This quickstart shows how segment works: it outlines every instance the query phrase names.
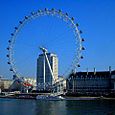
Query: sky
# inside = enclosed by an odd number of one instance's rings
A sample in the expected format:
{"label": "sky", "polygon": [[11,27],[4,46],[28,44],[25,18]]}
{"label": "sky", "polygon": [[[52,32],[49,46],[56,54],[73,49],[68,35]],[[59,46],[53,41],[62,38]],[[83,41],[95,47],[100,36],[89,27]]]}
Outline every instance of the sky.
{"label": "sky", "polygon": [[[33,11],[37,11],[38,9],[42,9],[46,8],[51,9],[51,8],[60,9],[65,13],[67,12],[70,17],[75,17],[75,23],[79,23],[79,29],[83,31],[83,33],[81,36],[86,40],[83,44],[86,50],[83,53],[84,59],[79,62],[81,66],[77,71],[86,71],[87,67],[91,72],[95,66],[97,71],[103,71],[108,70],[108,66],[111,66],[113,71],[115,68],[115,28],[114,30],[115,24],[115,1],[113,0],[56,0],[0,0],[0,75],[6,78],[12,78],[12,74],[9,70],[9,66],[7,64],[7,60],[6,56],[7,52],[8,40],[10,39],[10,35],[14,29],[15,26],[18,25],[19,21],[23,19],[25,15],[29,15]],[[71,29],[62,21],[54,17],[41,17],[38,19],[33,20],[25,25],[19,33],[16,39],[14,50],[14,57],[16,64],[17,69],[19,73],[23,76],[27,76],[36,77],[36,61],[40,53],[39,46],[43,46],[47,48],[49,52],[52,52],[57,54],[59,61],[59,74],[63,74],[70,64],[72,60],[75,53],[75,40],[74,35]]]}

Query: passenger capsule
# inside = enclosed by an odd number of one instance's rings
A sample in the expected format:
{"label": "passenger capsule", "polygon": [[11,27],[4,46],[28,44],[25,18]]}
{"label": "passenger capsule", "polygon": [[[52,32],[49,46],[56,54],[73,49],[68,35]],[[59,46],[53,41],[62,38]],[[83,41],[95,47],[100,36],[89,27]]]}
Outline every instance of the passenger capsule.
{"label": "passenger capsule", "polygon": [[11,40],[7,41],[10,43],[11,43]]}
{"label": "passenger capsule", "polygon": [[27,15],[26,17],[25,15],[25,19],[28,19]]}
{"label": "passenger capsule", "polygon": [[41,10],[38,10],[38,12],[41,12]]}
{"label": "passenger capsule", "polygon": [[10,69],[10,71],[13,71],[13,69]]}
{"label": "passenger capsule", "polygon": [[19,21],[20,24],[22,24],[22,21]]}
{"label": "passenger capsule", "polygon": [[15,27],[16,30],[19,28]]}
{"label": "passenger capsule", "polygon": [[49,9],[45,8],[45,12],[46,11]]}
{"label": "passenger capsule", "polygon": [[80,29],[79,33],[82,34],[83,33]]}
{"label": "passenger capsule", "polygon": [[83,59],[83,56],[81,56],[81,59]]}
{"label": "passenger capsule", "polygon": [[77,66],[80,67],[79,63]]}
{"label": "passenger capsule", "polygon": [[7,50],[9,50],[9,47],[7,47]]}
{"label": "passenger capsule", "polygon": [[31,15],[34,15],[34,12],[31,12]]}
{"label": "passenger capsule", "polygon": [[77,28],[79,25],[77,22],[76,24]]}
{"label": "passenger capsule", "polygon": [[66,13],[66,16],[68,16],[68,13]]}
{"label": "passenger capsule", "polygon": [[83,37],[82,40],[83,41],[85,41]]}
{"label": "passenger capsule", "polygon": [[71,19],[74,20],[73,16]]}
{"label": "passenger capsule", "polygon": [[6,56],[7,57],[9,57],[8,53]]}
{"label": "passenger capsule", "polygon": [[12,63],[8,62],[6,63],[10,64]]}
{"label": "passenger capsule", "polygon": [[11,33],[11,37],[12,36],[15,34]]}
{"label": "passenger capsule", "polygon": [[82,46],[82,50],[85,50],[84,46],[83,48]]}
{"label": "passenger capsule", "polygon": [[58,11],[61,12],[61,10]]}

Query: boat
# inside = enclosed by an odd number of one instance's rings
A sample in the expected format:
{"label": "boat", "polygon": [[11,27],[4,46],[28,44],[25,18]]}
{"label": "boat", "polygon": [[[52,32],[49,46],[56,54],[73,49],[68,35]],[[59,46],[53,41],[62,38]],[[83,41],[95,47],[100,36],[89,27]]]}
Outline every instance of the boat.
{"label": "boat", "polygon": [[61,96],[49,95],[37,95],[36,98],[38,100],[43,100],[54,101],[58,101],[66,99]]}

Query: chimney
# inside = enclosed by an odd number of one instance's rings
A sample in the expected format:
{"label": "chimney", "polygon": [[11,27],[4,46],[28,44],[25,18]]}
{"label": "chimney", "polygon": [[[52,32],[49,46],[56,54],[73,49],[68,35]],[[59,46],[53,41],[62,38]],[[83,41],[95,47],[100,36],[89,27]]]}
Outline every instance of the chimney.
{"label": "chimney", "polygon": [[87,76],[88,74],[88,68],[86,68]]}
{"label": "chimney", "polygon": [[109,72],[111,75],[111,66],[109,66]]}
{"label": "chimney", "polygon": [[94,76],[96,73],[96,68],[94,66]]}

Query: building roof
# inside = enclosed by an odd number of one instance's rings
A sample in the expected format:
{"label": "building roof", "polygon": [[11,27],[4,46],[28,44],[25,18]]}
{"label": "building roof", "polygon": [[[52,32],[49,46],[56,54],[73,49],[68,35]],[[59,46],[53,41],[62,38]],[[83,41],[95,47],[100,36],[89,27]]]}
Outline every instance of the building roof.
{"label": "building roof", "polygon": [[83,75],[88,75],[86,74],[91,75],[109,75],[111,73],[108,71],[99,71],[95,72],[79,72],[75,73],[78,75],[82,74]]}
{"label": "building roof", "polygon": [[104,71],[90,72],[80,72],[72,73],[71,72],[70,77],[72,76],[77,77],[82,77],[80,76],[84,77],[88,76],[86,77],[109,77],[111,75],[115,75],[115,70],[113,71],[109,72],[111,71]]}
{"label": "building roof", "polygon": [[[58,56],[54,53],[46,53],[49,57],[51,55],[52,56],[56,56],[56,57]],[[39,54],[39,56],[43,56],[43,54]]]}

